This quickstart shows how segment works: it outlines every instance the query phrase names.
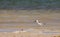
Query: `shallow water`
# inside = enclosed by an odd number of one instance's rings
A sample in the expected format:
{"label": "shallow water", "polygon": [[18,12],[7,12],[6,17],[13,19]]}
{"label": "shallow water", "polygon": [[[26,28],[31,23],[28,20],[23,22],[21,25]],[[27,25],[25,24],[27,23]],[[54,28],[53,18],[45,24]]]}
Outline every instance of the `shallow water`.
{"label": "shallow water", "polygon": [[[38,13],[37,14],[35,14],[35,16],[34,15],[13,15],[11,16],[10,14],[8,17],[3,17],[4,15],[1,16],[1,18],[4,18],[2,20],[0,19],[0,21],[1,23],[0,24],[1,27],[7,26],[8,27],[8,26],[13,26],[14,27],[14,26],[26,26],[26,27],[42,27],[35,22],[35,20],[39,18],[40,19],[43,16],[43,17],[48,18],[47,16],[41,14],[41,17],[40,17],[40,14],[38,15]],[[59,17],[56,17],[54,16],[54,17],[52,17],[53,15],[51,16],[51,20],[49,16],[49,19],[46,19],[45,21],[42,21],[42,23],[47,23],[44,25],[44,28],[48,27],[48,28],[52,28],[52,29],[59,29],[60,30],[60,18]],[[5,31],[5,32],[16,31],[16,30],[22,30],[20,28],[0,28],[0,32],[4,32]],[[18,16],[20,16],[18,17]],[[25,13],[24,13],[25,14]],[[6,16],[7,16],[7,15]],[[56,15],[57,16],[57,15]],[[54,17],[55,17],[55,18]],[[43,19],[44,19],[44,18]],[[43,27],[43,26],[42,26]]]}

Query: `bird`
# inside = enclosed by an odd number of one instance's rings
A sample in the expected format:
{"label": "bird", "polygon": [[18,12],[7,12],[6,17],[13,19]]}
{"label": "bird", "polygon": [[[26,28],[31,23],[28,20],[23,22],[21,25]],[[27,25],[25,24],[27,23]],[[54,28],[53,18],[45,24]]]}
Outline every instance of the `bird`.
{"label": "bird", "polygon": [[35,20],[36,23],[41,26],[45,24],[38,21],[39,20]]}

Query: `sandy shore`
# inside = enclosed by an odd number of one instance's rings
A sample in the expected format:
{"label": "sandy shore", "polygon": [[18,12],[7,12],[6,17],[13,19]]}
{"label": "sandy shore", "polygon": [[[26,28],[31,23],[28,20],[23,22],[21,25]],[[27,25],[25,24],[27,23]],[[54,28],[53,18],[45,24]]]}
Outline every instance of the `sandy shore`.
{"label": "sandy shore", "polygon": [[34,32],[18,32],[20,33],[12,32],[0,32],[0,37],[49,37],[60,36],[60,34],[47,34],[39,33],[41,34]]}

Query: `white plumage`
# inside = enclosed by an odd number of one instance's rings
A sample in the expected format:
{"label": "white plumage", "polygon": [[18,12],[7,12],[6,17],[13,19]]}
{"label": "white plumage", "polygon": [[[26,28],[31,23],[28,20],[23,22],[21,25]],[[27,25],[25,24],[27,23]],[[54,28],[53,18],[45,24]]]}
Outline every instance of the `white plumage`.
{"label": "white plumage", "polygon": [[38,25],[43,25],[45,25],[37,20],[36,21]]}

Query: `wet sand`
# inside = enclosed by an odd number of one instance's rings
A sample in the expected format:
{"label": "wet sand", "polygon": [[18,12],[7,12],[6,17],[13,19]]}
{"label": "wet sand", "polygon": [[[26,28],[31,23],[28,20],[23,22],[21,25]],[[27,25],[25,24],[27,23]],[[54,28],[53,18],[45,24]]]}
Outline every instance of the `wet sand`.
{"label": "wet sand", "polygon": [[[46,11],[45,10],[31,10],[30,12],[29,10],[25,10],[23,11],[23,10],[18,10],[16,11],[16,10],[2,10],[0,11],[1,14],[0,14],[0,35],[1,37],[28,37],[29,36],[29,37],[44,37],[44,36],[48,37],[49,36],[49,37],[52,37],[53,35],[55,35],[55,30],[56,32],[60,32],[60,13],[53,13],[58,11],[50,11],[50,10]],[[49,34],[49,35],[46,35],[46,34],[41,34],[39,33],[40,31],[46,31],[46,32],[50,32],[53,31],[54,32],[54,34]],[[23,31],[22,33],[19,32],[19,33],[15,33],[15,34],[11,32],[14,32],[14,31],[21,31],[22,28],[23,30],[29,30],[30,29],[31,32],[28,31],[24,33]],[[45,25],[42,26],[39,25],[35,21],[37,19],[43,23],[45,23]],[[57,34],[56,35],[60,35],[59,33]],[[45,12],[45,13],[42,13],[42,12]],[[52,14],[51,12],[53,12]],[[31,29],[33,29],[33,31]],[[34,31],[36,31],[36,33]],[[6,31],[7,33],[5,33]],[[5,35],[3,36],[3,34]],[[30,29],[30,28],[32,28]],[[43,36],[43,35],[45,35]]]}

